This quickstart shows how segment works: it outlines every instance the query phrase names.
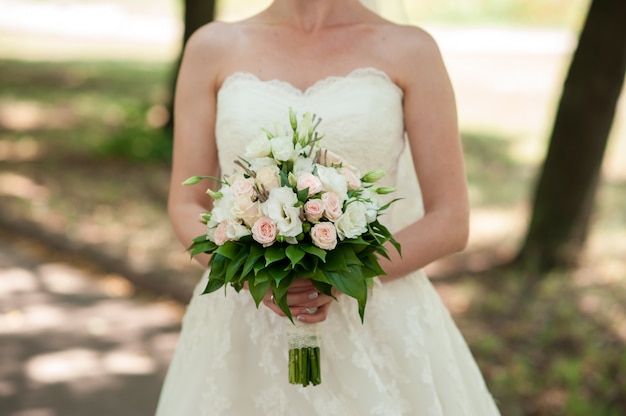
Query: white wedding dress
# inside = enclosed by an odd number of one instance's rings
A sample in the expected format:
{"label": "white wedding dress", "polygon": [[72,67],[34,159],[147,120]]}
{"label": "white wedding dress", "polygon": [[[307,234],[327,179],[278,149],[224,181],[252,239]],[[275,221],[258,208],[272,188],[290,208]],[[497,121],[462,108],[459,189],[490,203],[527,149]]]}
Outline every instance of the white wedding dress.
{"label": "white wedding dress", "polygon": [[[199,283],[185,315],[179,342],[162,390],[157,412],[158,416],[253,416],[257,415],[276,416],[361,416],[370,415],[393,416],[484,416],[499,415],[470,351],[430,282],[421,270],[394,282],[375,285],[366,307],[365,323],[361,325],[355,301],[345,296],[334,303],[322,330],[322,385],[305,387],[288,384],[285,328],[289,323],[262,305],[257,310],[248,292],[222,291],[200,295],[206,283],[206,274]],[[321,145],[343,156],[363,172],[373,169],[387,170],[386,185],[394,184],[399,174],[401,155],[405,146],[402,105],[403,92],[384,72],[373,68],[360,68],[345,76],[327,78],[302,91],[283,81],[263,81],[248,73],[236,73],[227,78],[219,92],[216,133],[220,164],[224,174],[234,170],[233,162],[261,127],[272,128],[275,121],[287,124],[290,106],[300,115],[309,110],[322,118],[318,131],[325,133]],[[397,205],[390,226],[397,227],[421,214],[420,202],[412,205]]]}

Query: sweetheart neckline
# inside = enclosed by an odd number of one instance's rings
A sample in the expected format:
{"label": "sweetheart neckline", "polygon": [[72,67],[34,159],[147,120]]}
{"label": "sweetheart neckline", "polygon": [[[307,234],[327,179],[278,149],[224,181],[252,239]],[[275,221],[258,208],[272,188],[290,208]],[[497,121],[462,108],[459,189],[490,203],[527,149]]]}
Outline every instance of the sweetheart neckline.
{"label": "sweetheart neckline", "polygon": [[300,96],[308,96],[313,95],[322,89],[337,82],[353,78],[369,75],[374,75],[384,80],[396,90],[402,96],[404,92],[391,78],[386,72],[378,68],[370,66],[356,68],[344,75],[331,75],[321,78],[314,82],[304,89],[302,89],[287,81],[275,78],[269,79],[262,79],[257,75],[248,71],[236,71],[226,76],[223,81],[217,92],[219,94],[230,85],[238,79],[243,79],[255,81],[266,85],[275,86]]}

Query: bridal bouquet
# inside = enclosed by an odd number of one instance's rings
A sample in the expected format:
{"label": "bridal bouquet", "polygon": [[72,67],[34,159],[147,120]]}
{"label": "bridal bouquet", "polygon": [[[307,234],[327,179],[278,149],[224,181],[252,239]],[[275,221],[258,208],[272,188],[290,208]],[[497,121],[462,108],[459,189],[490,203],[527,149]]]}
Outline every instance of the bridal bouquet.
{"label": "bridal bouquet", "polygon": [[[374,277],[385,274],[379,265],[378,255],[389,258],[384,243],[389,242],[400,252],[400,247],[386,227],[377,219],[395,200],[383,205],[379,201],[378,195],[393,192],[394,188],[378,187],[374,185],[385,173],[377,169],[362,176],[339,156],[318,146],[322,136],[316,131],[320,120],[310,113],[304,114],[300,120],[289,110],[289,127],[285,129],[277,123],[274,131],[262,129],[246,148],[245,153],[235,162],[238,168],[232,175],[222,178],[194,176],[184,181],[185,185],[195,184],[204,179],[217,179],[221,185],[218,190],[207,190],[214,200],[213,210],[202,214],[202,220],[207,226],[206,233],[194,239],[189,249],[192,256],[202,253],[212,254],[208,282],[204,293],[211,293],[228,284],[240,292],[245,282],[257,306],[270,291],[275,302],[293,323],[286,296],[295,278],[310,279],[318,292],[333,296],[333,288],[357,300],[359,317],[363,321],[368,292]],[[319,337],[313,324],[293,324],[294,330],[289,337],[289,381],[293,384],[320,384]]]}

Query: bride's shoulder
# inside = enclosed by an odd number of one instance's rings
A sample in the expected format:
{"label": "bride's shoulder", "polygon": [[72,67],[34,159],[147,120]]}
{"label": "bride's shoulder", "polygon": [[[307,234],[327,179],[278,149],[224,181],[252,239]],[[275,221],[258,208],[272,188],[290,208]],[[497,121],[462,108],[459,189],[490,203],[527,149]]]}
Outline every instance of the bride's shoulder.
{"label": "bride's shoulder", "polygon": [[384,53],[386,62],[390,65],[390,72],[394,73],[400,84],[407,86],[412,81],[421,81],[432,71],[439,71],[441,67],[441,63],[442,59],[439,47],[434,37],[426,30],[417,26],[390,24],[384,28],[385,48],[379,52]]}
{"label": "bride's shoulder", "polygon": [[402,56],[413,57],[427,55],[437,52],[439,48],[435,39],[428,31],[418,26],[408,25],[388,24],[385,29],[390,41],[397,46],[389,51]]}
{"label": "bride's shoulder", "polygon": [[239,24],[235,23],[231,23],[215,21],[202,26],[193,33],[187,42],[186,49],[192,52],[201,53],[214,56],[216,53],[225,52],[234,47],[241,36],[242,31]]}

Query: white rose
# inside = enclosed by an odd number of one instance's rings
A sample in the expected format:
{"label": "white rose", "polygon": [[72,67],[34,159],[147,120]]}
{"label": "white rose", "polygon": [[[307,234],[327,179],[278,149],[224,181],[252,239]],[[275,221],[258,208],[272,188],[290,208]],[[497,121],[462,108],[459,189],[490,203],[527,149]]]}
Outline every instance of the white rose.
{"label": "white rose", "polygon": [[281,161],[285,161],[290,160],[293,156],[295,150],[292,137],[288,136],[281,136],[273,138],[270,142],[271,149],[274,159]]}
{"label": "white rose", "polygon": [[332,192],[338,195],[343,201],[347,199],[348,184],[346,179],[343,175],[339,174],[335,168],[326,167],[317,163],[317,172],[318,176],[322,183],[324,191]]}
{"label": "white rose", "polygon": [[277,166],[267,166],[262,168],[257,171],[256,182],[260,190],[272,191],[272,189],[280,187],[281,183],[279,169]]}
{"label": "white rose", "polygon": [[259,203],[251,200],[250,197],[242,196],[235,200],[231,209],[231,213],[235,218],[240,219],[246,224],[251,227],[257,219],[261,217],[261,212]]}
{"label": "white rose", "polygon": [[338,220],[335,223],[339,237],[342,240],[346,238],[356,238],[367,231],[366,207],[363,203],[356,201],[347,205],[344,214],[340,216]]}
{"label": "white rose", "polygon": [[267,202],[262,204],[263,213],[276,223],[280,235],[287,237],[295,237],[303,232],[302,226],[302,222],[300,218],[300,208],[294,206],[298,203],[297,196],[291,188],[285,187],[271,189]]}
{"label": "white rose", "polygon": [[260,132],[252,141],[248,143],[245,149],[244,157],[249,158],[260,158],[269,156],[271,151],[271,147],[270,142],[265,132]]}

